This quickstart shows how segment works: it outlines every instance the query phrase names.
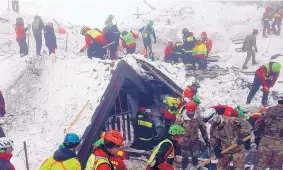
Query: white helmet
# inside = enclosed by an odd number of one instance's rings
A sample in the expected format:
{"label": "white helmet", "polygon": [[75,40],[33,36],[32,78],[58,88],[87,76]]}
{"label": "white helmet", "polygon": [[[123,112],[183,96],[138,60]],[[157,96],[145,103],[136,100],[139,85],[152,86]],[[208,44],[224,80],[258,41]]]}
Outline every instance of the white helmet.
{"label": "white helmet", "polygon": [[6,149],[12,147],[13,143],[14,142],[10,139],[6,137],[2,137],[1,139],[0,137],[0,149]]}
{"label": "white helmet", "polygon": [[219,116],[214,108],[211,108],[207,109],[204,113],[203,120],[204,122],[208,122],[212,120],[214,120],[215,121],[218,117]]}

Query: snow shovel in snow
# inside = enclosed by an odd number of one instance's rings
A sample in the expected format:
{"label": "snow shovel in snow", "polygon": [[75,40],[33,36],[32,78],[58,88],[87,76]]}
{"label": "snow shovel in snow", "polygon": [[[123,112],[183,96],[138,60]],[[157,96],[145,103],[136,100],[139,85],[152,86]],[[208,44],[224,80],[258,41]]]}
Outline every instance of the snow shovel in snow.
{"label": "snow shovel in snow", "polygon": [[[197,165],[196,168],[199,168],[204,166],[211,162],[211,160],[215,160],[216,158],[216,156],[213,156],[207,160],[204,161]],[[224,154],[237,147],[238,146],[235,142],[235,144],[233,144],[229,147],[222,151],[221,154]],[[244,138],[243,141],[244,142],[252,138],[250,137],[252,136],[248,136]]]}

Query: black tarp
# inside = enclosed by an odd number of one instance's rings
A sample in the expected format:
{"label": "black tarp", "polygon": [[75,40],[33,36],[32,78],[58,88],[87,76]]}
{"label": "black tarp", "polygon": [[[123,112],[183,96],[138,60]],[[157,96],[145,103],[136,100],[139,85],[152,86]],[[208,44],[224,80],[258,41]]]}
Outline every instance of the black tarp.
{"label": "black tarp", "polygon": [[[84,133],[82,139],[82,144],[78,154],[79,161],[81,162],[83,169],[85,165],[90,154],[91,154],[93,141],[98,139],[100,136],[100,134],[103,129],[108,117],[113,109],[113,105],[117,105],[117,97],[124,97],[128,99],[133,114],[131,115],[134,117],[139,106],[144,105],[152,105],[155,101],[156,95],[165,94],[169,94],[173,96],[180,96],[181,88],[177,86],[174,82],[152,66],[144,61],[138,59],[137,61],[146,72],[146,74],[141,76],[129,65],[124,61],[122,60],[117,66],[116,70],[111,74],[113,74],[109,84],[104,93],[99,106],[96,109],[92,117],[91,124],[87,128]],[[121,108],[119,112],[127,106],[122,103],[118,108]],[[166,83],[163,83],[165,79]]]}

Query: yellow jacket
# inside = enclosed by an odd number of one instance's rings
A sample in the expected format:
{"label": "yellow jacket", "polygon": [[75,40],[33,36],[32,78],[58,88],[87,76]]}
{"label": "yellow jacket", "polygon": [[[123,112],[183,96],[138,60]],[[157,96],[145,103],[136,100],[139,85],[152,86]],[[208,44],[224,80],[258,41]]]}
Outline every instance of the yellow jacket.
{"label": "yellow jacket", "polygon": [[[68,149],[62,150],[58,149],[52,156],[45,160],[39,169],[40,170],[81,170],[81,166],[79,161],[73,156],[75,155],[70,155],[71,151],[65,151]],[[55,160],[56,159],[58,160]],[[58,161],[59,160],[61,161]]]}
{"label": "yellow jacket", "polygon": [[193,50],[193,51],[192,55],[196,57],[197,59],[202,60],[204,59],[207,53],[207,50],[206,45],[202,44],[198,45],[197,44]]}

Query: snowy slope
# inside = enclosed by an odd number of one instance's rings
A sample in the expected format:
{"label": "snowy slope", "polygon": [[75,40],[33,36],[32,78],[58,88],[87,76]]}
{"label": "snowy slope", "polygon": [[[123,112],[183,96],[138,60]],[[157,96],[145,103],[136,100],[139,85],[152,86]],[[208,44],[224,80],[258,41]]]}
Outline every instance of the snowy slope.
{"label": "snowy slope", "polygon": [[[27,140],[31,169],[35,169],[58,147],[64,136],[64,132],[88,99],[89,104],[71,130],[82,135],[110,79],[112,68],[109,61],[89,60],[85,55],[75,55],[84,42],[83,37],[78,34],[81,27],[68,24],[68,21],[80,24],[93,25],[97,22],[98,26],[102,25],[104,20],[102,16],[92,21],[81,16],[80,12],[86,16],[84,8],[77,9],[75,4],[64,1],[43,1],[39,0],[35,3],[31,0],[26,3],[22,11],[32,14],[39,13],[46,17],[45,21],[52,21],[55,14],[65,19],[63,24],[69,33],[68,49],[65,53],[65,35],[58,37],[57,60],[54,64],[51,55],[40,58],[33,57],[35,47],[34,38],[30,34],[31,55],[21,59],[18,54],[18,46],[15,40],[13,24],[18,15],[14,13],[4,13],[2,17],[6,18],[11,22],[0,24],[0,73],[1,77],[0,88],[3,92],[7,103],[7,115],[4,120],[8,123],[3,127],[7,133],[15,142],[15,149],[14,154],[17,159],[17,169],[23,169],[24,155],[22,151],[22,142]],[[236,46],[231,42],[230,38],[247,36],[254,28],[260,27],[259,22],[262,10],[258,11],[255,6],[244,6],[238,7],[231,4],[224,5],[214,2],[202,2],[202,4],[193,2],[167,2],[154,1],[152,4],[158,9],[138,19],[134,19],[131,12],[116,11],[117,20],[124,20],[118,24],[120,28],[137,30],[141,26],[149,19],[154,19],[158,40],[157,44],[153,47],[159,55],[163,55],[164,43],[167,39],[180,40],[182,27],[187,27],[196,34],[206,30],[214,41],[213,53],[220,54],[222,58],[218,65],[222,67],[230,67],[235,66],[240,68],[245,58],[245,53],[235,53]],[[251,82],[253,77],[230,71],[225,75],[212,80],[207,79],[202,82],[199,94],[204,108],[220,103],[233,106],[244,105],[248,91],[247,87],[242,87],[242,83]],[[262,64],[268,61],[271,55],[282,52],[281,42],[282,36],[263,39],[259,34],[258,39],[259,52],[256,59]],[[175,66],[161,62],[150,62],[162,71],[182,88],[195,80],[185,76],[185,67],[181,64]],[[259,107],[262,93],[258,92],[250,108]],[[124,59],[138,70],[139,67],[131,56]],[[59,6],[66,5],[68,16],[61,15]],[[22,15],[27,23],[31,23],[34,15]],[[272,90],[282,90],[282,84],[277,83]],[[90,1],[80,1],[87,6],[95,5]],[[133,1],[133,10],[137,4],[143,4],[139,1]],[[142,45],[139,39],[138,44],[138,52]],[[259,66],[253,66],[248,70],[255,70]],[[110,11],[104,11],[103,15],[107,16]],[[80,11],[71,13],[72,8]],[[168,18],[173,24],[168,25]],[[278,59],[283,64],[283,57]],[[282,75],[278,81],[283,81]],[[49,9],[55,7],[54,12]],[[150,12],[144,8],[145,13]],[[270,103],[275,103],[271,99]],[[123,4],[127,4],[126,0]]]}

